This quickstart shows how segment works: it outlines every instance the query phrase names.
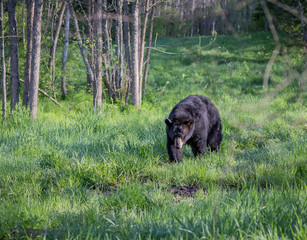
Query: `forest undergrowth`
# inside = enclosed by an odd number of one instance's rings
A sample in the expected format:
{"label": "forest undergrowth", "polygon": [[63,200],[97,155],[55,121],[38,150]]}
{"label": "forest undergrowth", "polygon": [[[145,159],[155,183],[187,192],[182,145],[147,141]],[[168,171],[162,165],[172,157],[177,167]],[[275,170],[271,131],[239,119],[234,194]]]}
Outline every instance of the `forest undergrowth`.
{"label": "forest undergrowth", "polygon": [[[252,239],[306,239],[307,233],[307,121],[306,92],[303,85],[305,81],[303,73],[306,68],[306,49],[291,44],[290,40],[284,39],[282,43],[282,51],[275,61],[270,76],[268,93],[263,91],[262,82],[266,66],[274,49],[274,42],[269,32],[238,36],[218,36],[216,41],[207,48],[200,47],[210,43],[211,37],[177,38],[160,39],[157,43],[157,48],[170,52],[186,52],[191,54],[170,56],[153,50],[150,65],[150,73],[141,110],[126,105],[122,102],[112,103],[105,100],[102,107],[102,116],[92,111],[92,96],[85,91],[86,71],[73,75],[74,65],[80,66],[80,57],[69,59],[71,89],[80,89],[77,94],[71,91],[65,101],[61,100],[62,108],[40,95],[37,120],[32,120],[21,106],[5,121],[1,120],[0,141],[0,239],[36,238],[41,239]],[[222,121],[224,138],[220,151],[213,153],[207,152],[205,156],[194,158],[190,148],[185,145],[182,162],[174,164],[169,162],[166,149],[165,120],[175,104],[190,94],[201,94],[210,98],[219,110]]]}

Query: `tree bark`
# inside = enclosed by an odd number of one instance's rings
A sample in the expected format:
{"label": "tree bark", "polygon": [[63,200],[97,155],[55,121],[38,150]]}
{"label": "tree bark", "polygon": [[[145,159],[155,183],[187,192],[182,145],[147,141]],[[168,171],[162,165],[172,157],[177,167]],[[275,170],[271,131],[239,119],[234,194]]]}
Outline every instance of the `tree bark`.
{"label": "tree bark", "polygon": [[25,23],[24,25],[25,19],[25,0],[22,0],[22,32],[23,46],[25,47],[26,42],[25,41]]}
{"label": "tree bark", "polygon": [[64,40],[63,53],[62,66],[62,70],[63,74],[61,84],[61,91],[62,97],[64,100],[67,94],[66,85],[66,71],[67,69],[66,64],[68,56],[69,35],[70,14],[70,10],[68,5],[66,5],[65,13],[64,26]]}
{"label": "tree bark", "polygon": [[107,88],[108,92],[108,97],[111,98],[112,98],[114,93],[111,83],[111,79],[109,65],[109,60],[110,62],[109,56],[110,44],[108,28],[107,13],[107,5],[106,7],[107,1],[105,0],[103,0],[102,5],[103,16],[102,23],[102,27],[103,47],[103,56],[104,76],[103,80],[105,88]]}
{"label": "tree bark", "polygon": [[[127,65],[126,72],[125,77],[126,75],[126,88],[125,103],[127,106],[128,100],[128,98],[131,86],[131,61],[130,48],[131,50],[130,43],[130,31],[129,22],[125,21],[123,24],[123,32],[125,51],[125,60]],[[128,1],[124,1],[123,4],[123,12],[124,16],[128,16],[129,14]]]}
{"label": "tree bark", "polygon": [[[125,58],[127,65],[127,67],[130,71],[131,69],[131,64],[130,47],[130,35],[129,22],[126,22],[126,20],[123,24],[124,43],[125,47]],[[123,6],[123,14],[126,16],[128,16],[129,12],[128,7],[128,2],[126,1],[124,1]]]}
{"label": "tree bark", "polygon": [[24,81],[23,100],[23,105],[24,107],[28,107],[29,102],[30,86],[31,70],[32,56],[32,31],[34,12],[34,0],[27,0],[27,46],[26,59],[24,73]]}
{"label": "tree bark", "polygon": [[148,20],[149,8],[149,0],[146,0],[145,5],[145,13],[143,18],[143,22],[141,32],[141,38],[139,54],[139,92],[140,100],[142,97],[142,90],[143,72],[143,67],[144,51],[145,41],[147,25]]}
{"label": "tree bark", "polygon": [[153,32],[153,27],[155,12],[155,8],[154,3],[155,5],[155,0],[153,0],[152,3],[153,6],[151,11],[149,27],[148,42],[148,46],[146,54],[146,58],[145,65],[143,81],[142,88],[143,86],[143,94],[145,97],[145,92],[146,84],[148,76],[149,65],[151,49],[152,40]]}
{"label": "tree bark", "polygon": [[32,38],[33,43],[32,44],[32,57],[31,70],[30,91],[29,101],[30,109],[30,115],[32,118],[36,118],[37,112],[38,97],[38,93],[40,66],[40,61],[41,39],[41,26],[43,7],[43,0],[35,0],[34,14]]}
{"label": "tree bark", "polygon": [[137,107],[141,107],[141,102],[139,86],[139,55],[139,0],[135,0],[132,4],[132,8],[133,22],[131,25],[131,31],[132,29],[131,38],[131,58],[132,80],[131,85],[132,97],[132,105],[136,106]]}
{"label": "tree bark", "polygon": [[123,66],[124,68],[123,61],[123,27],[122,23],[123,23],[122,9],[123,5],[122,0],[117,0],[118,2],[118,19],[116,27],[116,34],[117,54],[117,63],[118,61],[116,76],[116,88],[118,89],[122,89],[123,73]]}
{"label": "tree bark", "polygon": [[6,68],[5,63],[4,44],[3,23],[4,18],[3,11],[3,0],[0,0],[0,49],[1,67],[2,68],[1,75],[1,79],[2,97],[2,113],[3,119],[6,119],[6,97]]}
{"label": "tree bark", "polygon": [[19,77],[19,65],[18,46],[18,42],[16,18],[15,12],[16,0],[9,0],[8,3],[8,8],[9,26],[10,44],[11,70],[10,70],[12,74],[11,77],[11,111],[13,111],[18,103],[19,101],[19,84],[20,86]]}
{"label": "tree bark", "polygon": [[78,23],[78,21],[75,14],[73,7],[71,3],[69,3],[69,4],[71,15],[75,29],[75,31],[78,41],[79,49],[86,67],[88,75],[89,75],[91,83],[92,82],[94,82],[94,77],[93,72],[90,65],[89,64],[86,54],[86,50],[83,44],[83,42],[80,33]]}
{"label": "tree bark", "polygon": [[97,110],[100,114],[101,112],[102,98],[102,50],[103,46],[102,37],[102,0],[97,0],[96,4],[95,5],[95,11],[94,28],[96,32],[96,46],[95,44],[96,52],[95,50],[96,56],[96,76],[93,83],[93,102],[94,110]]}

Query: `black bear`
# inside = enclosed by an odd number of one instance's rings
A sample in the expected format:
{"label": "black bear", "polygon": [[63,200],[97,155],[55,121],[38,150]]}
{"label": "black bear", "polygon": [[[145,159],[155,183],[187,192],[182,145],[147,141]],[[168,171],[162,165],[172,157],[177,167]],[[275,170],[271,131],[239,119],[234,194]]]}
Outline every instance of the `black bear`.
{"label": "black bear", "polygon": [[174,161],[179,162],[182,154],[182,147],[185,143],[191,146],[194,156],[205,154],[207,147],[210,147],[211,151],[215,151],[219,149],[223,138],[221,120],[217,109],[207,97],[200,95],[191,95],[180,102],[173,108],[169,116],[166,120],[165,118],[167,138],[167,148],[170,161]]}

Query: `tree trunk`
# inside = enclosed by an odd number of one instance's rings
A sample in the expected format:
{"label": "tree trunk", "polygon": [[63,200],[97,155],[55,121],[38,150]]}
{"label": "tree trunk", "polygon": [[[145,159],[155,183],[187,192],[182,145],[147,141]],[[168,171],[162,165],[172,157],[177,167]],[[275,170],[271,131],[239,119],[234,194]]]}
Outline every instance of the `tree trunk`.
{"label": "tree trunk", "polygon": [[30,115],[32,118],[36,118],[37,110],[38,97],[38,93],[40,66],[40,60],[41,38],[41,26],[43,7],[43,0],[35,0],[34,14],[32,38],[33,43],[32,44],[32,57],[31,70],[30,91],[29,101],[30,109]]}
{"label": "tree trunk", "polygon": [[22,0],[22,32],[23,46],[25,47],[26,42],[25,41],[25,23],[24,25],[25,19],[25,0]]}
{"label": "tree trunk", "polygon": [[[144,71],[143,83],[142,88],[143,86],[143,94],[145,97],[145,89],[148,76],[149,65],[151,49],[152,40],[153,32],[153,27],[155,12],[155,6],[153,6],[151,11],[150,20],[149,30],[148,39],[148,46],[146,54],[145,68]],[[152,5],[154,5],[156,1],[154,0],[152,1]]]}
{"label": "tree trunk", "polygon": [[131,84],[132,98],[132,105],[136,106],[137,107],[141,107],[141,99],[139,93],[140,93],[139,86],[139,63],[138,65],[139,57],[139,0],[135,0],[132,4],[132,8],[133,22],[131,25],[131,31],[132,29],[131,38],[131,58],[132,80]]}
{"label": "tree trunk", "polygon": [[96,46],[95,44],[96,52],[95,50],[96,56],[96,65],[95,69],[96,71],[96,75],[93,84],[93,102],[94,110],[97,110],[101,114],[102,96],[102,51],[103,47],[102,38],[102,0],[97,0],[96,4],[95,5],[95,11],[94,28],[96,32]]}
{"label": "tree trunk", "polygon": [[16,1],[14,0],[9,0],[8,3],[8,10],[9,24],[10,46],[11,68],[11,111],[14,110],[19,101],[19,84],[20,86],[19,77],[19,62],[18,57],[19,59],[18,52],[18,37],[16,20],[15,11]]}
{"label": "tree trunk", "polygon": [[89,64],[86,54],[86,50],[83,44],[79,29],[78,22],[78,21],[75,14],[74,10],[71,3],[69,3],[69,4],[71,15],[75,29],[76,36],[78,40],[78,43],[81,54],[87,70],[88,75],[89,74],[91,82],[94,82],[94,77],[93,72],[90,65]]}
{"label": "tree trunk", "polygon": [[32,31],[34,12],[34,0],[27,0],[27,49],[25,66],[24,73],[24,81],[23,100],[23,105],[24,107],[28,107],[29,102],[30,86],[31,70],[32,56]]}
{"label": "tree trunk", "polygon": [[0,0],[0,47],[1,69],[2,67],[1,75],[1,79],[2,97],[2,115],[4,120],[6,117],[6,76],[5,56],[4,51],[4,42],[3,25],[3,21],[4,17],[3,12],[3,0]]}
{"label": "tree trunk", "polygon": [[[130,71],[131,69],[131,65],[130,48],[130,35],[129,22],[126,22],[126,20],[123,24],[124,41],[125,49],[125,58],[127,65],[127,67]],[[128,16],[129,12],[128,7],[128,2],[126,1],[124,1],[123,6],[124,16]]]}
{"label": "tree trunk", "polygon": [[[90,47],[89,48],[89,55],[88,57],[89,63],[92,69],[94,69],[93,65],[94,63],[94,55],[93,38],[93,28],[92,5],[93,0],[89,0],[87,1],[88,9],[87,15],[88,25],[88,35]],[[91,82],[90,77],[87,73],[87,92],[90,92],[90,89],[92,89],[92,86],[93,82]]]}
{"label": "tree trunk", "polygon": [[103,79],[105,88],[107,88],[108,92],[108,97],[111,98],[112,98],[114,93],[113,90],[111,83],[111,78],[110,74],[109,63],[110,59],[109,58],[110,44],[108,28],[108,23],[106,14],[107,8],[107,1],[105,0],[103,0],[102,7],[103,16],[102,23],[102,27],[103,47],[103,57],[104,75],[105,75]]}
{"label": "tree trunk", "polygon": [[[122,13],[123,14],[122,10],[123,4],[122,0],[118,0],[118,19],[116,27],[116,34],[117,54],[117,58],[118,66],[117,64],[116,83],[116,88],[118,89],[122,89],[123,73],[124,64],[123,63],[123,17]],[[119,99],[121,97],[120,93],[119,95]]]}
{"label": "tree trunk", "polygon": [[[126,72],[125,77],[126,75],[126,88],[125,103],[127,106],[128,100],[128,98],[131,86],[131,67],[130,42],[130,31],[129,22],[124,21],[123,25],[123,29],[125,52],[125,60],[127,65]],[[123,4],[123,12],[124,16],[128,16],[129,14],[128,1],[124,1]]]}
{"label": "tree trunk", "polygon": [[64,40],[63,53],[62,68],[63,74],[61,84],[61,91],[62,97],[64,100],[67,94],[66,85],[66,71],[67,69],[66,64],[68,56],[69,35],[69,30],[70,16],[70,12],[69,7],[70,6],[66,5],[65,14],[64,24],[65,28],[64,32]]}
{"label": "tree trunk", "polygon": [[145,41],[147,25],[148,20],[149,8],[149,0],[146,0],[145,7],[145,13],[143,18],[143,22],[141,32],[141,38],[139,55],[139,92],[140,100],[142,97],[142,90],[143,72],[143,67],[144,51]]}

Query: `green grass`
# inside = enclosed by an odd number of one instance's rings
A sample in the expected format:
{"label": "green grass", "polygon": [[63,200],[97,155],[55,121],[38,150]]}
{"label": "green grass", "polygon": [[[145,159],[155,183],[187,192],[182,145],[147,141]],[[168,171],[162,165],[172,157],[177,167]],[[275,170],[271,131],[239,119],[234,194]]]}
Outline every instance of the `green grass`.
{"label": "green grass", "polygon": [[[307,233],[307,123],[306,92],[300,92],[297,77],[285,88],[266,99],[262,87],[262,77],[274,46],[270,34],[260,33],[242,36],[238,39],[228,36],[220,37],[209,48],[198,49],[198,38],[161,39],[158,44],[162,50],[177,52],[195,52],[188,55],[166,55],[156,52],[152,53],[151,68],[144,101],[141,110],[120,103],[114,104],[103,102],[102,117],[92,111],[92,97],[79,88],[87,82],[84,70],[78,80],[72,72],[70,82],[72,86],[68,98],[61,102],[66,108],[62,109],[42,97],[39,103],[38,119],[32,121],[21,107],[5,121],[1,121],[0,140],[0,239],[38,238],[55,239],[281,239],[307,239]],[[194,158],[190,149],[185,146],[182,163],[170,164],[167,155],[164,120],[177,102],[191,94],[202,94],[207,96],[216,104],[222,118],[224,140],[220,151],[216,153],[207,153],[205,157]],[[284,46],[283,50],[287,51],[293,65],[289,66],[282,55],[277,58],[270,80],[269,90],[272,94],[284,77],[295,71],[302,73],[307,55],[298,47]],[[196,191],[193,197],[176,195],[171,190],[180,186],[193,187]],[[202,45],[208,44],[210,37],[202,37]],[[70,59],[70,69],[74,66],[74,59]],[[76,95],[72,89],[80,89]]]}

